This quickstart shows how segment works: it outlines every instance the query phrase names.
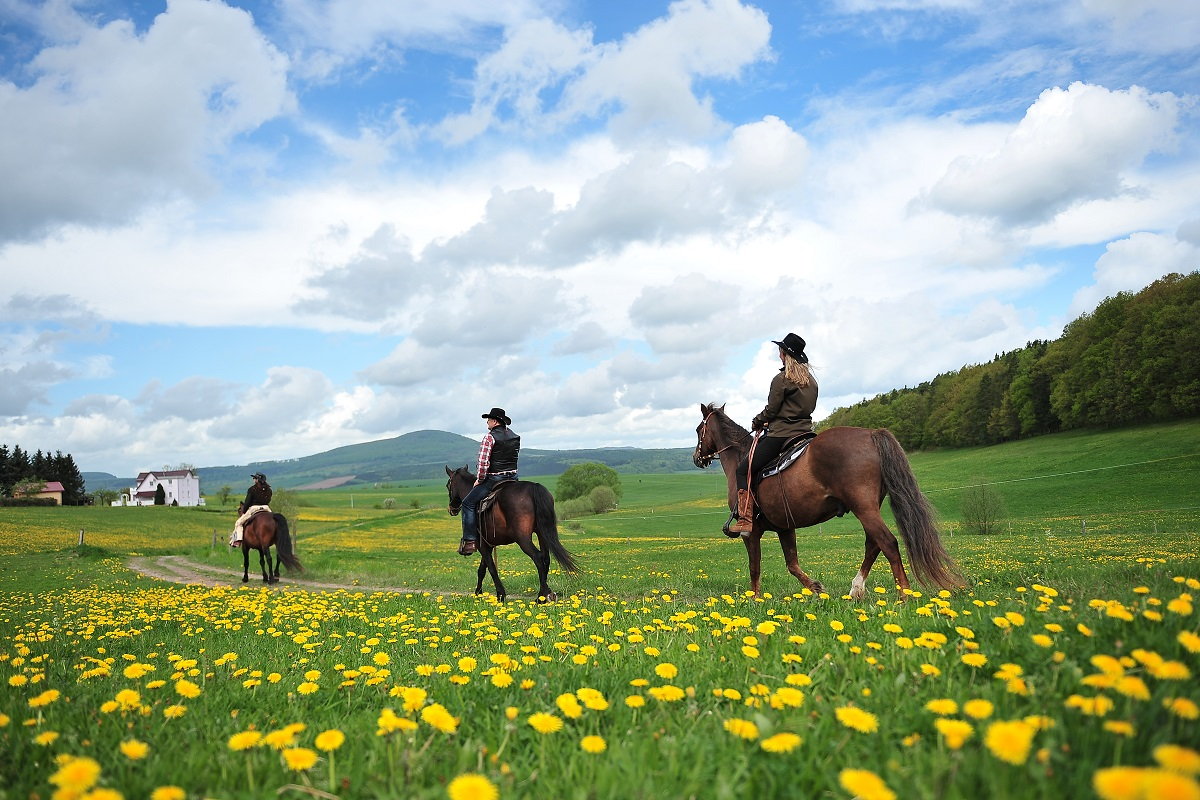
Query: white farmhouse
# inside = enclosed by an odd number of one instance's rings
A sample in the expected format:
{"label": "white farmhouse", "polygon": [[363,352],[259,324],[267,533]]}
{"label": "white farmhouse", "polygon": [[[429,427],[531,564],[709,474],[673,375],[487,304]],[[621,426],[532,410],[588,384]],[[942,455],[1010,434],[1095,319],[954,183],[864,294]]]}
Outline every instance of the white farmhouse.
{"label": "white farmhouse", "polygon": [[165,498],[165,505],[192,506],[204,505],[204,501],[200,493],[199,479],[192,469],[184,470],[164,470],[156,472],[143,472],[138,475],[135,486],[122,493],[121,498],[112,505],[133,505],[138,506],[153,505],[158,487],[162,486]]}

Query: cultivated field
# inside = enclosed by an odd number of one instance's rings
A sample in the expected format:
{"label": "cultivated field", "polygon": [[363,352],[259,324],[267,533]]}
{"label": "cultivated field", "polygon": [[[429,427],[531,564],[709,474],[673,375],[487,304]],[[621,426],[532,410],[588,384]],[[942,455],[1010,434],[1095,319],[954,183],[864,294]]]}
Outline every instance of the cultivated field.
{"label": "cultivated field", "polygon": [[[168,585],[138,575],[124,566],[130,554],[180,554],[201,565],[241,565],[223,542],[234,512],[230,509],[0,509],[0,797],[262,797],[568,798],[783,797],[1195,797],[1200,763],[1200,637],[1194,603],[1200,588],[1200,426],[1194,423],[1104,434],[1052,437],[984,451],[920,455],[913,462],[923,486],[942,514],[947,544],[973,582],[965,592],[898,598],[878,565],[865,604],[842,597],[862,555],[862,535],[853,520],[838,519],[800,535],[801,562],[834,596],[804,594],[765,542],[763,598],[747,598],[744,549],[720,535],[724,488],[719,472],[625,477],[623,506],[616,513],[562,524],[563,540],[584,566],[580,576],[550,575],[563,601],[538,607],[532,564],[512,547],[499,552],[510,603],[458,594],[473,587],[476,561],[455,555],[458,521],[445,514],[443,481],[303,494],[294,527],[307,576],[347,587],[320,594],[231,581],[222,587]],[[993,482],[1009,509],[999,535],[965,536],[957,522],[963,486]],[[414,587],[409,592],[356,591],[354,584]]]}

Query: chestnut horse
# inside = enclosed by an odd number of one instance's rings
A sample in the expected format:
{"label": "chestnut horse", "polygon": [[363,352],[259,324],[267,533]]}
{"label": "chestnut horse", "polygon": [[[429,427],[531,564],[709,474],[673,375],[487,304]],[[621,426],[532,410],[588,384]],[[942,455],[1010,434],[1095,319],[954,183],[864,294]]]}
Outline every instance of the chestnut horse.
{"label": "chestnut horse", "polygon": [[[571,553],[566,550],[559,539],[553,497],[546,487],[530,481],[510,481],[498,485],[496,502],[479,516],[481,561],[477,573],[476,595],[481,594],[484,574],[489,571],[499,600],[504,602],[506,593],[498,573],[493,551],[497,546],[515,543],[532,559],[537,569],[540,584],[537,603],[557,600],[557,595],[546,585],[551,555],[567,573],[577,573],[578,568]],[[453,516],[460,512],[463,499],[475,484],[475,476],[465,466],[452,471],[447,465],[448,512]],[[542,550],[534,545],[532,536],[536,531]]]}
{"label": "chestnut horse", "polygon": [[[244,566],[243,583],[248,582],[249,553],[251,549],[258,550],[264,583],[279,582],[280,561],[291,570],[304,571],[303,566],[295,555],[286,518],[282,514],[263,512],[255,513],[243,526],[243,537],[241,541]],[[276,554],[273,568],[270,552],[271,546],[275,546]],[[243,511],[243,505],[239,504],[238,510],[239,516]]]}
{"label": "chestnut horse", "polygon": [[[965,588],[966,582],[940,540],[932,507],[919,488],[903,449],[889,430],[835,426],[817,435],[797,461],[782,472],[760,480],[754,488],[759,512],[751,532],[741,535],[748,553],[751,587],[755,595],[760,593],[761,541],[764,530],[777,531],[789,572],[814,593],[825,591],[821,583],[810,578],[798,565],[795,530],[812,526],[849,511],[861,522],[866,536],[864,560],[851,583],[850,596],[858,602],[866,597],[866,577],[881,551],[887,559],[902,599],[911,587],[901,559],[898,543],[879,512],[885,495],[889,496],[897,525],[904,540],[913,572],[923,585],[947,589]],[[751,434],[724,414],[724,406],[702,405],[693,462],[703,470],[717,457],[727,477],[729,509],[736,509],[736,466],[749,450]]]}

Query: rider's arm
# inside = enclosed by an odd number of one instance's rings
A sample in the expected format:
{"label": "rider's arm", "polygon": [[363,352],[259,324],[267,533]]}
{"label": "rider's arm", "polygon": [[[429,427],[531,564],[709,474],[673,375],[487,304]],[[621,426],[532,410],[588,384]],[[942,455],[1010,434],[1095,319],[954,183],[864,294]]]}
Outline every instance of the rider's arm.
{"label": "rider's arm", "polygon": [[477,470],[476,485],[484,480],[488,473],[490,465],[490,457],[494,440],[490,432],[483,437],[480,447],[477,464]]}
{"label": "rider's arm", "polygon": [[754,419],[752,423],[752,429],[757,430],[762,429],[779,416],[783,406],[785,392],[783,372],[779,372],[772,380],[766,405],[763,409]]}

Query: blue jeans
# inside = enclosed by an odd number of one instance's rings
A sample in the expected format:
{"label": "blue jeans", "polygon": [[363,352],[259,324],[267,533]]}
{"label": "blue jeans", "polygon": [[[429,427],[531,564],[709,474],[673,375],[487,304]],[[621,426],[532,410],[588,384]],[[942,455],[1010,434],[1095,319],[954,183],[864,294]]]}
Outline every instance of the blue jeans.
{"label": "blue jeans", "polygon": [[463,499],[461,507],[461,517],[463,533],[462,539],[477,541],[479,537],[478,518],[478,505],[495,486],[504,481],[517,479],[516,475],[493,476],[489,475],[480,483],[472,488]]}

